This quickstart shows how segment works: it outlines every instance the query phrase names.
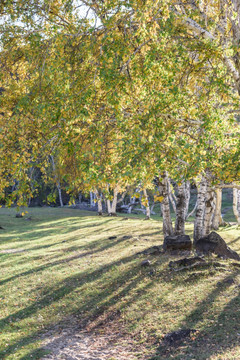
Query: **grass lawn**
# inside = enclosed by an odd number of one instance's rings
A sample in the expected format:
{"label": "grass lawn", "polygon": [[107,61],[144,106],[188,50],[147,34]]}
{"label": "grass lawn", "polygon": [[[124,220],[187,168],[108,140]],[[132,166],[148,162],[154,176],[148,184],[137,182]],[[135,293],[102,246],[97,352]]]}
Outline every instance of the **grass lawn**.
{"label": "grass lawn", "polygon": [[[40,337],[50,328],[74,318],[79,320],[79,324],[94,328],[104,317],[105,327],[110,321],[115,321],[131,335],[137,344],[144,344],[145,350],[151,360],[173,359],[178,360],[188,359],[235,360],[240,359],[240,268],[232,266],[230,261],[220,261],[226,266],[222,268],[211,268],[201,271],[171,272],[167,265],[171,257],[162,254],[153,256],[139,255],[138,253],[154,245],[161,245],[163,241],[162,226],[160,220],[145,221],[141,218],[132,217],[125,221],[121,218],[97,217],[94,213],[71,209],[49,208],[29,208],[29,213],[32,217],[31,221],[16,218],[14,209],[0,209],[0,225],[6,230],[0,230],[0,359],[39,359],[43,354]],[[193,337],[176,347],[170,348],[161,342],[165,334],[183,328],[198,329]],[[236,225],[222,229],[219,233],[233,249],[240,253],[240,232]],[[151,268],[142,268],[139,263],[146,258],[150,259],[152,264]],[[192,234],[193,226],[190,222],[187,226],[187,234]],[[100,331],[104,331],[104,327],[100,327]],[[115,235],[114,239],[108,238]],[[113,314],[117,314],[115,320]]]}

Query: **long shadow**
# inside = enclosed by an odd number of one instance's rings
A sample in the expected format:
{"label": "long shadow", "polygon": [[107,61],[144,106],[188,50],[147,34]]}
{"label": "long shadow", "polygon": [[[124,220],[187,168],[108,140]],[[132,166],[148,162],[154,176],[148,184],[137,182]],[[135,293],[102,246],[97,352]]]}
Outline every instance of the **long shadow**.
{"label": "long shadow", "polygon": [[[78,324],[84,326],[89,319],[93,320],[118,303],[120,299],[131,293],[133,289],[137,286],[141,277],[145,276],[144,271],[138,266],[134,265],[129,269],[120,273],[108,281],[105,288],[99,293],[97,289],[93,289],[90,300],[82,304],[72,313],[76,316],[80,314],[81,319]],[[4,329],[10,322],[13,323],[17,320],[19,321],[25,319],[55,302],[60,300],[82,285],[91,284],[101,277],[114,267],[131,262],[135,259],[136,255],[134,254],[130,256],[100,267],[96,270],[89,272],[81,272],[73,276],[70,276],[58,284],[57,287],[53,287],[38,301],[6,317],[0,321],[0,329]],[[9,346],[2,352],[0,352],[0,358],[4,359],[5,356],[14,353],[16,347],[32,343],[37,335],[37,332],[34,337],[30,336],[22,339]],[[143,295],[145,291],[152,286],[153,281],[151,279],[145,286],[141,288],[141,292]],[[131,295],[129,299],[123,304],[124,308],[130,304],[134,295]],[[27,357],[23,357],[22,359],[27,359]],[[35,349],[33,353],[37,353]]]}
{"label": "long shadow", "polygon": [[[69,235],[67,240],[62,240],[58,242],[54,242],[50,244],[46,245],[35,246],[28,248],[24,248],[24,252],[30,252],[48,248],[58,245],[62,243],[68,243],[74,241],[78,241],[76,240],[82,239],[82,237],[78,235],[76,239],[76,235],[72,235],[74,236],[69,237]],[[90,232],[88,232],[88,235],[92,235],[95,233],[93,232],[98,232],[99,234],[99,230],[95,230],[97,231]],[[86,246],[86,245],[76,247],[79,249],[84,248],[85,250]],[[22,249],[22,245],[17,246],[19,247],[15,247],[15,249]],[[21,253],[19,252],[21,251],[14,253],[9,253],[8,256],[9,254],[13,255]],[[95,243],[99,243],[99,239],[98,241],[93,242]],[[2,254],[0,254],[0,256],[2,255],[6,255],[6,253]],[[15,259],[13,259],[12,262],[15,262]],[[8,263],[9,264],[11,263],[11,259]],[[28,260],[31,261],[31,259]],[[93,247],[95,246],[94,244]],[[92,241],[91,243],[93,243]]]}
{"label": "long shadow", "polygon": [[117,261],[101,267],[91,272],[84,271],[72,276],[67,277],[61,282],[59,284],[58,288],[52,287],[50,291],[46,295],[42,297],[40,301],[36,301],[35,303],[4,318],[0,320],[0,329],[2,329],[8,324],[9,320],[14,321],[18,319],[22,320],[30,315],[43,308],[49,305],[53,302],[57,301],[71,292],[76,288],[84,284],[91,283],[97,279],[101,276],[106,272],[111,269],[112,266],[116,266],[121,264],[126,263],[134,259],[134,255]]}
{"label": "long shadow", "polygon": [[[78,227],[74,228],[69,227],[63,232],[57,235],[62,237],[67,234],[68,240],[65,241],[76,241],[82,238],[81,233],[79,233],[79,230],[86,228],[90,228],[90,226],[85,226],[81,228]],[[41,237],[41,241],[45,241],[45,237],[52,236],[52,235],[56,236],[56,228],[55,231],[48,231],[50,232],[46,235],[45,233],[43,237]],[[25,240],[25,242],[31,242],[39,239],[39,233],[38,236],[34,237],[32,237],[29,239]],[[88,232],[88,236],[97,233],[99,234],[100,229],[95,229],[97,230],[89,231]],[[111,232],[118,229],[119,231],[120,226],[117,226],[114,228],[111,227],[109,230]],[[28,250],[37,250],[41,248],[41,247],[33,247]],[[15,248],[22,247],[21,243],[20,245]],[[17,242],[23,241],[19,239],[18,238]],[[55,243],[51,244],[54,245]],[[86,237],[86,235],[83,236]]]}
{"label": "long shadow", "polygon": [[[27,336],[20,339],[22,340],[17,341],[14,343],[5,347],[5,350],[0,349],[0,359],[3,360],[8,358],[9,360],[9,355],[15,353],[17,348],[27,346],[27,345],[35,343],[41,335],[41,331],[40,331],[34,333],[30,336]],[[34,351],[30,352],[32,353],[22,357],[22,359],[30,360],[31,359],[41,359],[42,356],[47,353],[43,349],[39,348]],[[30,355],[34,355],[34,357],[32,356]]]}
{"label": "long shadow", "polygon": [[94,244],[90,244],[89,246],[81,246],[77,249],[79,250],[82,248],[92,250],[86,252],[82,254],[79,254],[62,259],[39,266],[35,268],[31,268],[31,269],[8,278],[0,281],[0,286],[8,282],[16,279],[20,277],[35,273],[37,273],[46,269],[75,260],[80,258],[98,253],[108,249],[117,245],[122,242],[126,241],[127,240],[123,237],[113,242],[113,241],[108,240],[108,244],[97,249],[95,247],[96,244],[100,245],[99,244],[99,240],[94,241]]}
{"label": "long shadow", "polygon": [[[83,285],[91,284],[109,272],[112,268],[132,262],[136,258],[137,254],[132,255],[99,267],[96,271],[84,271],[68,277],[54,286],[48,288],[42,298],[34,303],[0,320],[0,329],[6,329],[10,322],[13,324],[29,317],[55,302],[59,301],[64,297]],[[86,319],[91,315],[94,319],[102,315],[104,311],[108,311],[112,306],[116,306],[120,299],[128,295],[129,299],[122,305],[124,308],[130,304],[133,299],[132,290],[137,286],[143,270],[138,266],[132,265],[131,268],[118,274],[107,282],[105,288],[100,292],[95,289],[92,291],[90,300],[78,307],[74,312],[76,317],[78,313],[85,314]],[[5,279],[0,282],[0,286],[7,282],[32,273],[36,273],[60,264],[69,262],[82,257],[95,254],[108,249],[122,242],[127,241],[123,237],[114,241],[105,238],[104,246],[99,246],[100,241],[99,239],[89,244],[82,245],[77,249],[84,249],[89,251],[45,264]],[[39,331],[32,336],[28,336],[19,340],[5,348],[0,354],[0,358],[3,359],[16,351],[17,347],[30,344],[37,340],[35,338],[43,332]],[[21,359],[39,358],[41,353],[39,348]],[[142,294],[152,286],[152,279],[145,286],[140,288]],[[107,222],[114,220],[115,219],[108,219]],[[113,232],[113,227],[108,230]],[[43,249],[47,246],[43,244]]]}
{"label": "long shadow", "polygon": [[230,245],[237,242],[239,239],[240,241],[240,235],[239,237],[229,242],[228,241],[228,245]]}
{"label": "long shadow", "polygon": [[[169,347],[169,344],[161,343],[155,355],[148,359],[150,360],[156,360],[169,359],[169,357],[174,360],[191,360],[196,358],[199,360],[205,360],[210,359],[212,355],[232,347],[233,342],[229,342],[229,334],[231,334],[233,329],[239,332],[240,314],[240,298],[238,294],[221,312],[214,324],[200,331],[193,342],[188,343],[185,347],[181,346],[181,350],[178,352],[178,346],[174,347]],[[230,279],[236,279],[240,272],[238,269],[230,275],[227,275],[220,285],[215,288],[190,314],[186,316],[179,328],[186,328],[197,329],[197,325],[199,321],[202,321],[204,314],[211,306],[219,295],[229,287],[232,285],[232,282],[224,281]],[[231,314],[231,320],[225,321],[228,316],[226,311]],[[228,340],[226,344],[226,331],[227,333]],[[236,335],[231,338],[237,339]],[[240,289],[238,291],[239,294]]]}
{"label": "long shadow", "polygon": [[[69,235],[67,240],[61,240],[60,242],[56,242],[46,245],[37,246],[29,248],[24,249],[25,251],[30,252],[34,251],[49,248],[58,245],[62,243],[68,243],[73,241],[77,241],[83,237],[85,237],[78,234],[76,239],[76,235],[72,235],[70,238]],[[76,246],[74,249],[76,252],[76,250],[87,249],[91,249],[96,247],[96,245],[99,245],[99,239],[97,240],[92,242],[88,244],[85,244],[80,246]],[[95,231],[88,232],[88,236],[91,235],[92,235],[95,233],[99,233],[99,230],[95,230]],[[21,244],[18,248],[17,246],[16,249],[20,248],[22,249]],[[11,262],[11,260],[9,260],[8,262],[8,266]],[[109,229],[112,233],[113,228]],[[13,259],[12,262],[14,262],[15,264],[15,259]],[[5,254],[0,254],[0,256],[3,255],[7,255]],[[17,256],[20,253],[16,253]],[[29,261],[31,261],[31,258],[29,258]],[[12,254],[10,255],[14,255],[16,254]],[[24,262],[26,262],[25,259]]]}
{"label": "long shadow", "polygon": [[[31,248],[27,249],[26,248],[24,252],[29,252],[37,250],[43,249],[64,243],[68,243],[70,242],[77,241],[83,237],[79,236],[74,235],[66,240],[61,240],[60,242],[56,242],[48,245],[44,245],[38,246]],[[102,241],[101,243],[99,239],[98,240],[92,241],[88,243],[74,247],[74,251],[79,250],[88,250],[95,249],[99,247],[100,242],[102,246]],[[10,260],[7,261],[8,266],[12,263],[16,264],[16,257],[14,256],[14,259]],[[28,259],[24,259],[21,261],[25,263],[27,262],[31,262],[33,258],[29,257]],[[18,255],[18,257],[20,253],[14,253],[10,254],[0,254],[2,255]],[[106,243],[106,241],[113,244],[116,242],[113,242],[108,239],[104,239]],[[65,252],[68,252],[72,250],[67,250],[70,248],[64,248]],[[89,231],[88,235],[92,235],[94,233]],[[5,266],[7,262],[4,262],[3,266]],[[96,251],[101,251],[101,248],[98,250]],[[99,230],[95,231],[99,233]],[[18,260],[18,264],[20,263]],[[56,256],[59,257],[59,255]],[[56,251],[58,250],[57,248]],[[0,284],[1,286],[1,281]]]}
{"label": "long shadow", "polygon": [[141,238],[147,236],[158,235],[164,232],[162,231],[164,230],[159,229],[159,230],[151,232],[152,233],[145,233],[141,232]]}
{"label": "long shadow", "polygon": [[[79,338],[79,333],[81,336],[81,331],[85,329],[87,323],[92,322],[94,323],[90,327],[90,332],[102,327],[107,323],[108,324],[119,316],[120,316],[122,310],[127,307],[132,303],[133,299],[131,296],[129,300],[124,302],[124,306],[122,306],[120,310],[112,313],[110,309],[114,306],[123,298],[129,294],[135,287],[138,283],[139,279],[132,281],[132,283],[127,285],[121,292],[114,296],[109,300],[105,300],[100,306],[100,307],[96,305],[100,304],[95,300],[90,301],[89,306],[93,307],[96,309],[94,314],[89,318],[82,320],[78,320],[78,323],[76,327],[71,333],[71,340],[74,335],[77,335]],[[20,360],[27,360],[31,358],[38,359],[46,352],[46,348],[41,347],[37,349],[20,358]],[[62,348],[62,341],[66,341],[65,336],[55,339],[48,344],[47,348],[54,346],[55,350],[54,355],[57,356]],[[153,284],[149,283],[144,286],[141,290],[142,290],[141,297],[151,288]],[[64,321],[54,325],[57,329],[58,327],[65,328],[67,327],[68,319],[65,319]],[[83,311],[83,307],[79,307],[78,312],[71,314],[79,319],[79,312]],[[108,315],[102,319],[101,315],[108,311],[110,311]],[[102,297],[108,297],[108,292],[106,291],[102,293]],[[29,342],[34,341],[37,335],[31,338]],[[13,351],[16,345],[10,347]],[[44,338],[49,337],[46,335],[41,337]]]}
{"label": "long shadow", "polygon": [[[50,229],[44,230],[44,228],[36,231],[29,231],[21,233],[21,235],[18,234],[18,238],[17,241],[19,242],[21,241],[33,241],[40,238],[40,234],[42,239],[42,237],[47,237],[52,235],[56,235],[56,230],[57,230],[59,226],[55,226],[57,227],[53,227]],[[100,222],[89,225],[80,226],[79,224],[77,225],[68,225],[64,224],[61,226],[65,226],[65,230],[61,232],[61,235],[68,234],[74,231],[83,229],[87,228],[91,228],[103,225],[110,221],[110,220]],[[5,240],[1,240],[1,244],[8,243],[14,241],[15,243],[16,239],[16,235],[12,234],[14,235],[8,235],[8,238]],[[26,239],[26,234],[28,238],[27,240]]]}

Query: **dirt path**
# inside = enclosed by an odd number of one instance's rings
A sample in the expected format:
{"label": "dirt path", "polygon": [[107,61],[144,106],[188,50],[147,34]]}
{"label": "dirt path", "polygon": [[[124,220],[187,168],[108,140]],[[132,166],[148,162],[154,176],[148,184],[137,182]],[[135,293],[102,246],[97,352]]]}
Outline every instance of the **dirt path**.
{"label": "dirt path", "polygon": [[89,332],[72,327],[67,329],[60,329],[48,332],[44,337],[44,341],[43,348],[51,352],[50,354],[43,357],[42,360],[118,360],[142,360],[146,359],[143,349],[136,348],[131,338],[128,337],[119,332],[110,333],[108,330],[107,333],[103,334],[99,332]]}

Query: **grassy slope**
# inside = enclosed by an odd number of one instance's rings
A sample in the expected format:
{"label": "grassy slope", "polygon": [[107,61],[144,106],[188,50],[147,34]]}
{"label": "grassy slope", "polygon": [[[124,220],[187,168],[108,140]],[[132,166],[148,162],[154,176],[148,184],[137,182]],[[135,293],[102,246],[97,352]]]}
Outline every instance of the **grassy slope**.
{"label": "grassy slope", "polygon": [[[171,274],[167,266],[169,259],[166,255],[148,257],[152,261],[155,274],[149,275],[149,268],[143,269],[138,265],[147,256],[135,254],[151,246],[162,244],[163,237],[160,224],[158,220],[146,221],[134,217],[125,222],[120,218],[97,217],[94,213],[68,209],[38,208],[30,210],[33,221],[14,218],[14,210],[0,209],[0,224],[7,230],[0,230],[0,359],[38,359],[41,355],[39,335],[55,324],[60,323],[72,315],[81,322],[85,319],[96,320],[99,315],[107,316],[119,310],[122,316],[118,319],[139,343],[152,342],[151,350],[155,349],[157,355],[148,358],[159,359],[240,359],[240,286],[240,270],[229,265],[225,271],[211,269],[195,275],[191,272]],[[169,350],[163,346],[158,349],[154,342],[159,342],[164,334],[178,329],[191,327],[199,330],[194,338],[176,349]],[[219,232],[231,247],[240,253],[240,234],[235,225]],[[235,284],[225,283],[219,284],[224,278],[234,278]],[[186,226],[188,234],[192,233],[192,224]],[[117,239],[107,239],[115,234]],[[123,239],[128,234],[131,238]]]}

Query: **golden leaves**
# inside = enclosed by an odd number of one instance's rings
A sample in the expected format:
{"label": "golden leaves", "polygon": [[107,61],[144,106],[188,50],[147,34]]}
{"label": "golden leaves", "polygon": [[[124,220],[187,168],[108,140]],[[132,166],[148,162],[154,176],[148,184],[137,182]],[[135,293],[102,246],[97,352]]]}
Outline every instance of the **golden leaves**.
{"label": "golden leaves", "polygon": [[161,203],[164,199],[164,197],[159,195],[154,195],[154,201],[156,202],[160,202]]}

